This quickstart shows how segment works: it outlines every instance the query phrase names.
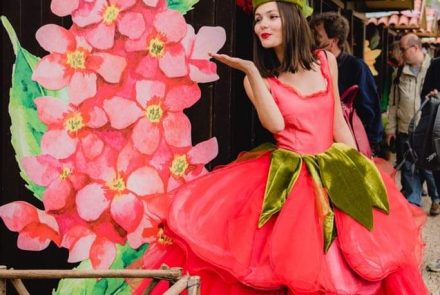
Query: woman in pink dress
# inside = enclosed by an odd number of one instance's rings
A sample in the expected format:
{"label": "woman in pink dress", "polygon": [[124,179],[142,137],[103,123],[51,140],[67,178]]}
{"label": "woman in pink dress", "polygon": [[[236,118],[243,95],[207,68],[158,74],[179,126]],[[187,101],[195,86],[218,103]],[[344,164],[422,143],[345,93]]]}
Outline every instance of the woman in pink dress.
{"label": "woman in pink dress", "polygon": [[[407,202],[388,175],[379,171],[374,164],[355,149],[355,142],[343,118],[337,84],[337,67],[335,57],[324,51],[312,52],[312,36],[304,15],[311,13],[303,0],[254,0],[255,62],[213,53],[215,59],[245,73],[244,87],[257,112],[262,125],[274,134],[276,146],[264,146],[242,155],[235,161],[181,187],[174,191],[168,215],[164,219],[164,230],[160,243],[151,246],[144,260],[144,268],[156,268],[163,264],[182,267],[192,275],[201,275],[202,294],[406,294],[428,294],[420,273],[421,258],[423,245],[420,235],[425,213]],[[160,285],[156,293],[160,295],[163,290]],[[148,285],[147,280],[138,291]]]}

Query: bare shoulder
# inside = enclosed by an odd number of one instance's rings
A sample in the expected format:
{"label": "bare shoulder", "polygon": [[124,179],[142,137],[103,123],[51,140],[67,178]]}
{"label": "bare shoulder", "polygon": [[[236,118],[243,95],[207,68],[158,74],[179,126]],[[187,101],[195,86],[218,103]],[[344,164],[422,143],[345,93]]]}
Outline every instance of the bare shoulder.
{"label": "bare shoulder", "polygon": [[337,63],[336,58],[333,53],[330,53],[332,52],[326,50],[325,52],[327,56],[328,62],[331,70],[337,69]]}

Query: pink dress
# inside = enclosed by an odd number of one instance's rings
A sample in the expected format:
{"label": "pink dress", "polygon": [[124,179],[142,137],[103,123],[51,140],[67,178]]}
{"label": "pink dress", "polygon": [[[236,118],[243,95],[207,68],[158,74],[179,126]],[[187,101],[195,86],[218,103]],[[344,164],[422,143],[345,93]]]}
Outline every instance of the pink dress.
{"label": "pink dress", "polygon": [[[423,212],[406,201],[389,176],[376,170],[388,203],[388,212],[375,208],[371,209],[372,227],[368,228],[342,210],[344,204],[336,200],[328,202],[330,210],[334,213],[332,239],[327,248],[323,233],[325,224],[322,204],[327,204],[318,198],[317,182],[305,160],[299,163],[293,186],[278,191],[286,193],[281,209],[277,210],[259,227],[274,151],[267,150],[217,169],[205,176],[187,184],[175,191],[166,222],[165,231],[171,242],[151,245],[143,262],[145,268],[156,268],[163,264],[182,267],[192,275],[200,275],[202,282],[202,294],[321,294],[428,294],[419,270],[423,246],[420,235],[425,216]],[[334,145],[333,136],[334,99],[329,67],[324,53],[318,52],[322,73],[328,83],[325,90],[305,96],[274,78],[269,78],[270,90],[285,120],[285,130],[274,135],[278,149],[297,158],[307,155],[321,155],[324,159]],[[348,187],[351,179],[337,179],[337,185],[333,188],[325,181],[321,184],[330,194],[344,186],[344,180]],[[339,145],[338,154],[342,150],[362,158],[357,152]],[[356,169],[363,172],[361,165],[368,166],[373,162],[363,158],[367,164],[359,164]],[[317,169],[324,180],[326,171]],[[352,202],[349,206],[356,210],[357,202]],[[160,285],[155,294],[162,294],[163,290]],[[371,186],[366,180],[361,186]],[[287,160],[280,164],[290,166]],[[333,155],[328,161],[332,163]]]}

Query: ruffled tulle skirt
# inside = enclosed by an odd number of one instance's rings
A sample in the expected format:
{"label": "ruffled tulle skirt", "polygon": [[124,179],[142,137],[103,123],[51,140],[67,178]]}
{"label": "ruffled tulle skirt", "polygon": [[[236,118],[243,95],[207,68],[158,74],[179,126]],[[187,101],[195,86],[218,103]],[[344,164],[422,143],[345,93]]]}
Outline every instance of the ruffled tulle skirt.
{"label": "ruffled tulle skirt", "polygon": [[[370,231],[340,210],[333,208],[335,215],[336,237],[326,253],[324,250],[323,222],[317,205],[314,181],[303,163],[297,180],[280,212],[275,215],[260,229],[257,225],[261,212],[270,163],[270,152],[257,158],[230,164],[218,169],[203,177],[187,184],[175,191],[168,218],[165,222],[165,234],[172,239],[172,244],[162,245],[157,243],[151,246],[143,262],[145,268],[157,268],[164,263],[168,265],[181,267],[192,275],[201,275],[202,294],[385,294],[428,294],[420,273],[423,245],[421,238],[421,227],[425,220],[424,212],[408,203],[387,174],[381,173],[389,200],[389,214],[373,209],[374,228]],[[155,294],[162,294],[164,286],[158,286]],[[145,281],[138,291],[149,284]]]}

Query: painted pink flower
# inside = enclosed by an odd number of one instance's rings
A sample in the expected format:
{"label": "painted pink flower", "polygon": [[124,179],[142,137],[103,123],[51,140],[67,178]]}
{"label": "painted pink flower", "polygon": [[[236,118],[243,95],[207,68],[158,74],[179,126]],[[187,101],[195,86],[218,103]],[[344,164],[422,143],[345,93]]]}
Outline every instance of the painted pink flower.
{"label": "painted pink flower", "polygon": [[[111,167],[112,160],[106,161],[106,159],[96,159],[97,163],[91,163],[78,160],[77,162],[80,167],[92,165],[98,172],[94,172],[101,176],[101,178],[89,183],[77,192],[75,201],[78,214],[85,222],[95,222],[102,218],[103,215],[109,215],[115,223],[128,233],[133,231],[138,227],[144,213],[144,208],[140,197],[163,193],[164,189],[163,182],[156,170],[150,166],[141,162],[133,166],[132,162],[136,157],[136,151],[131,148],[125,148],[119,154],[117,161]],[[103,153],[99,158],[110,158],[111,154]]]}
{"label": "painted pink flower", "polygon": [[[133,142],[136,149],[145,154],[149,155],[155,152],[163,135],[168,144],[177,147],[184,147],[191,144],[191,123],[182,111],[191,106],[199,99],[201,94],[199,88],[196,83],[184,84],[179,84],[170,88],[167,92],[166,84],[160,81],[144,80],[136,82],[136,102],[126,99],[118,97],[114,97],[104,101],[103,107],[108,115],[112,127],[118,129],[123,129],[135,123],[131,136]],[[119,111],[124,108],[124,112]]]}
{"label": "painted pink flower", "polygon": [[157,150],[149,161],[149,164],[156,169],[166,185],[165,191],[168,192],[189,181],[208,173],[204,166],[214,158],[218,152],[218,146],[216,138],[211,138],[192,147],[190,146],[179,148],[171,146],[162,141],[161,142]]}
{"label": "painted pink flower", "polygon": [[[73,15],[73,22],[80,27],[84,27],[85,36],[88,42],[94,47],[101,50],[112,48],[114,44],[116,28],[123,35],[131,39],[138,39],[144,33],[146,25],[142,13],[128,10],[136,4],[136,0],[95,0],[92,5],[89,3],[80,3],[77,10]],[[67,3],[63,5],[71,5]]]}
{"label": "painted pink flower", "polygon": [[61,244],[62,247],[69,249],[69,255],[68,262],[72,263],[90,259],[93,268],[98,269],[108,269],[114,260],[116,255],[116,248],[115,243],[97,234],[87,227],[80,225],[76,225],[69,230],[63,237]]}
{"label": "painted pink flower", "polygon": [[188,73],[185,51],[181,43],[180,43],[185,36],[187,31],[187,26],[184,18],[179,12],[172,10],[165,10],[156,14],[153,21],[153,26],[148,28],[144,34],[137,40],[126,40],[126,50],[130,52],[141,51],[146,52],[146,56],[142,58],[136,70],[139,74],[148,79],[156,77],[159,69],[167,78],[185,77]]}
{"label": "painted pink flower", "polygon": [[226,35],[225,30],[221,27],[209,27],[205,26],[200,28],[196,36],[192,25],[188,25],[187,33],[182,43],[185,47],[186,55],[188,60],[189,74],[191,80],[201,83],[211,82],[218,79],[216,64],[210,61],[209,53],[216,53],[224,44],[226,40]]}
{"label": "painted pink flower", "polygon": [[48,131],[42,136],[41,143],[42,154],[46,154],[58,159],[66,159],[77,151],[79,145],[88,159],[93,159],[102,153],[104,147],[104,143],[91,129],[103,127],[108,120],[104,111],[97,106],[85,104],[79,108],[68,104],[61,100],[53,97],[46,96],[37,98],[34,101],[37,107],[38,115],[41,121],[48,126]]}
{"label": "painted pink flower", "polygon": [[87,98],[93,97],[96,93],[97,72],[107,83],[119,83],[122,73],[126,66],[126,61],[123,57],[104,52],[93,53],[91,47],[85,42],[71,32],[57,25],[49,24],[40,28],[36,34],[36,38],[42,47],[50,53],[50,54],[41,59],[34,70],[32,78],[46,88],[53,90],[58,90],[68,86],[68,92],[72,104],[78,105]]}
{"label": "painted pink flower", "polygon": [[26,173],[32,181],[38,185],[46,187],[46,188],[43,194],[43,201],[46,212],[62,210],[73,199],[75,192],[84,186],[88,182],[88,177],[82,173],[78,172],[75,166],[74,162],[66,160],[62,161],[56,159],[49,155],[41,155],[37,156],[24,157],[21,162]]}
{"label": "painted pink flower", "polygon": [[19,249],[33,251],[40,251],[46,249],[51,240],[58,245],[60,244],[59,228],[54,217],[41,210],[40,210],[25,202],[21,201],[17,201],[4,205],[0,207],[0,216],[9,230],[19,233],[17,243]]}

